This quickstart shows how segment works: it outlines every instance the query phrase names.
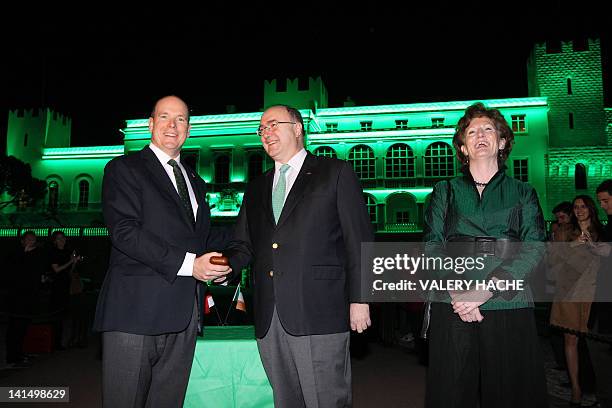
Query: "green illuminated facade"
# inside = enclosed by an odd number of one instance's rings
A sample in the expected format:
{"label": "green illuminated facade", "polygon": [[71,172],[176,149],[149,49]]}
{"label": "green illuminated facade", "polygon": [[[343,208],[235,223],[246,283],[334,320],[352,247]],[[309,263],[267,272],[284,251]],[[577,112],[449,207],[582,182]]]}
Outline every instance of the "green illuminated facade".
{"label": "green illuminated facade", "polygon": [[[297,80],[289,80],[280,90],[275,80],[264,83],[264,106],[282,103],[300,107],[307,130],[306,148],[315,154],[336,157],[350,162],[361,179],[370,215],[378,233],[421,231],[424,209],[434,184],[440,180],[455,177],[459,172],[452,145],[454,128],[466,107],[476,101],[461,101],[373,106],[328,107],[326,88],[320,78],[310,78],[307,89],[299,89]],[[561,52],[548,53],[544,44],[537,44],[528,63],[529,97],[483,100],[487,106],[499,108],[515,131],[516,144],[508,163],[508,174],[532,184],[537,190],[547,218],[551,218],[550,210],[559,201],[571,199],[578,193],[591,193],[601,180],[612,177],[612,110],[604,107],[600,49],[598,40],[593,40],[579,50],[571,43],[564,43]],[[124,144],[119,146],[70,147],[70,120],[48,111],[36,112],[9,112],[7,152],[31,164],[35,177],[47,180],[49,190],[46,201],[37,209],[24,211],[8,208],[1,221],[6,225],[33,226],[37,225],[100,226],[103,222],[100,211],[100,192],[104,165],[114,157],[139,150],[149,143],[148,119],[128,120],[124,130]],[[209,184],[208,198],[213,218],[230,220],[237,215],[246,183],[273,165],[266,155],[256,134],[261,112],[197,116],[191,117],[192,131],[183,149],[183,159],[190,163]]]}

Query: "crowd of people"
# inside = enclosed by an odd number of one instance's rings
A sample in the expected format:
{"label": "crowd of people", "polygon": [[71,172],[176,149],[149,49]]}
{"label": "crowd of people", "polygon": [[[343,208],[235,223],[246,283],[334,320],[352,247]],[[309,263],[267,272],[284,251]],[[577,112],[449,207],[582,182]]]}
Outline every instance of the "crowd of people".
{"label": "crowd of people", "polygon": [[[571,403],[578,407],[583,395],[580,372],[585,362],[594,369],[596,379],[612,378],[612,363],[610,344],[612,340],[612,282],[610,262],[610,241],[612,241],[612,230],[610,222],[612,215],[612,180],[606,180],[598,186],[595,192],[599,205],[608,217],[605,228],[600,220],[596,203],[589,195],[578,195],[573,200],[560,203],[552,210],[556,220],[551,226],[549,237],[548,265],[550,273],[548,278],[554,285],[554,299],[550,313],[553,341],[551,342],[558,366],[567,371],[571,390]],[[601,380],[596,383],[599,403],[603,406],[611,406],[610,384],[604,384]],[[563,338],[561,348],[555,340],[558,336]],[[580,350],[586,351],[587,356],[580,356]],[[580,342],[584,342],[583,347],[579,347]]]}
{"label": "crowd of people", "polygon": [[30,365],[29,359],[23,348],[29,326],[34,322],[51,329],[46,331],[51,335],[48,349],[61,350],[71,347],[86,347],[88,338],[90,318],[83,301],[84,285],[78,266],[84,258],[68,245],[65,234],[60,230],[54,231],[48,243],[42,242],[33,230],[22,232],[19,245],[7,258],[7,270],[11,272],[5,275],[6,291],[6,304],[8,320],[6,339],[6,363],[12,367],[26,367]]}

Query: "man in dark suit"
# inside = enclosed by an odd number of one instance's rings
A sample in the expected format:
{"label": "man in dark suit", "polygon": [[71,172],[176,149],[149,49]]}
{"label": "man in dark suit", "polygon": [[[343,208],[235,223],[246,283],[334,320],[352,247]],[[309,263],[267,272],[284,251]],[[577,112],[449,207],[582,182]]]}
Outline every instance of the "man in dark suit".
{"label": "man in dark suit", "polygon": [[103,350],[103,402],[105,407],[178,407],[183,405],[194,352],[198,320],[196,281],[221,280],[231,270],[227,267],[210,264],[209,258],[217,252],[204,253],[210,244],[210,229],[209,208],[205,200],[206,188],[204,181],[193,171],[180,162],[180,150],[190,132],[188,105],[173,95],[158,100],[149,120],[151,143],[139,152],[114,159],[106,166],[103,184],[103,212],[110,232],[112,247],[108,271],[99,296],[94,329],[102,332]]}
{"label": "man in dark suit", "polygon": [[612,408],[612,179],[607,179],[596,188],[596,195],[600,206],[607,216],[607,223],[600,238],[598,243],[589,243],[592,251],[600,256],[600,266],[597,277],[595,295],[591,308],[589,326],[591,336],[587,336],[588,348],[595,373],[597,386],[597,396],[601,408]]}
{"label": "man in dark suit", "polygon": [[349,407],[352,402],[349,344],[349,328],[361,332],[370,325],[369,306],[360,302],[360,243],[373,241],[373,233],[359,181],[349,163],[335,159],[314,156],[304,150],[304,125],[299,110],[286,106],[273,106],[263,113],[258,131],[265,151],[275,162],[275,168],[248,185],[236,225],[234,239],[224,253],[228,257],[233,270],[238,271],[252,262],[255,327],[261,359],[273,389],[275,407]]}

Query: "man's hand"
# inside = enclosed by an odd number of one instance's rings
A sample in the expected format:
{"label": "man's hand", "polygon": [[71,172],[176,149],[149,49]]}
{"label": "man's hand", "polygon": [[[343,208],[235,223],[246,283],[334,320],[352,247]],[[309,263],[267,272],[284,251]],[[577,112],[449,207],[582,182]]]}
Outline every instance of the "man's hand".
{"label": "man's hand", "polygon": [[193,265],[193,277],[201,281],[213,281],[216,283],[224,281],[226,277],[232,270],[228,265],[217,265],[210,263],[210,257],[215,256],[222,256],[222,253],[212,252],[196,258]]}
{"label": "man's hand", "polygon": [[360,333],[366,330],[371,324],[369,306],[367,303],[350,303],[350,319],[351,329]]}
{"label": "man's hand", "polygon": [[459,314],[461,316],[470,314],[476,309],[490,299],[493,295],[489,290],[468,290],[466,291],[449,291],[452,299],[451,303],[453,307],[454,312]]}
{"label": "man's hand", "polygon": [[78,255],[77,254],[74,250],[71,256],[70,262],[74,264],[82,260],[82,256]]}
{"label": "man's hand", "polygon": [[33,250],[37,247],[35,243],[27,243],[24,248],[24,252],[29,252]]}

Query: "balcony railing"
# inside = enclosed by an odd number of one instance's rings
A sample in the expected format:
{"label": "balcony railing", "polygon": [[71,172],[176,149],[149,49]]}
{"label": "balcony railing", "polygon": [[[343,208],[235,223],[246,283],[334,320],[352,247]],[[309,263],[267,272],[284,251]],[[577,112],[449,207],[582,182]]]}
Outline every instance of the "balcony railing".
{"label": "balcony railing", "polygon": [[422,227],[415,223],[388,223],[384,225],[384,232],[422,232]]}
{"label": "balcony railing", "polygon": [[417,185],[417,180],[414,178],[407,178],[403,179],[385,179],[384,182],[384,187],[387,188],[393,189],[394,188],[403,188],[416,187]]}
{"label": "balcony railing", "polygon": [[209,192],[219,193],[223,192],[227,190],[233,190],[239,192],[245,191],[247,182],[231,182],[229,183],[208,183],[207,188]]}
{"label": "balcony railing", "polygon": [[368,179],[364,180],[360,180],[363,189],[369,189],[376,188],[378,187],[377,183],[377,179]]}
{"label": "balcony railing", "polygon": [[0,228],[0,237],[18,237],[26,231],[33,231],[39,237],[50,237],[54,231],[62,231],[67,237],[100,237],[109,236],[107,227],[90,227],[78,226],[56,227],[29,227],[25,224],[25,226]]}

